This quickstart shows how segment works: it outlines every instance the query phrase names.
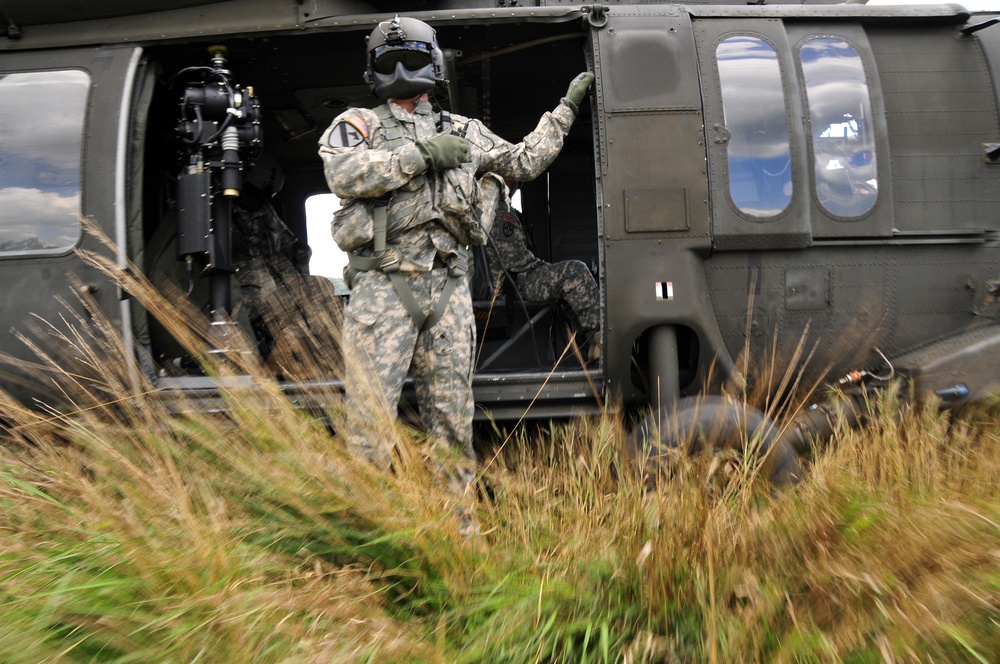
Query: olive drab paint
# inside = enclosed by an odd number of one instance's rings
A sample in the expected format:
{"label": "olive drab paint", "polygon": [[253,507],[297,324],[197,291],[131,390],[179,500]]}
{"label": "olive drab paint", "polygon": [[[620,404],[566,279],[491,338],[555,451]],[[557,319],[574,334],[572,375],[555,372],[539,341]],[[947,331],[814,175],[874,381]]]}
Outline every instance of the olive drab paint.
{"label": "olive drab paint", "polygon": [[[740,386],[776,395],[786,369],[813,385],[861,371],[909,376],[917,392],[961,402],[995,388],[1000,340],[996,295],[1000,288],[1000,26],[955,4],[907,6],[773,2],[590,4],[543,0],[502,7],[478,0],[431,0],[407,15],[432,27],[440,53],[432,54],[427,132],[440,132],[432,116],[447,111],[463,126],[478,154],[531,135],[544,112],[572,112],[559,101],[567,82],[583,70],[595,75],[557,159],[525,176],[519,204],[537,254],[547,262],[578,261],[599,286],[600,361],[588,365],[566,347],[580,321],[559,306],[539,308],[515,289],[480,300],[491,267],[468,235],[470,268],[460,288],[476,326],[467,332],[476,418],[550,417],[601,411],[605,402],[639,407]],[[89,250],[150,273],[165,255],[176,290],[226,329],[256,333],[230,314],[240,309],[238,265],[232,259],[230,220],[247,171],[264,154],[280,163],[286,184],[268,201],[294,236],[299,257],[332,238],[308,235],[304,201],[330,190],[317,142],[323,135],[331,154],[385,139],[364,39],[396,13],[375,1],[367,15],[343,0],[276,3],[270,0],[137,0],[133,3],[6,0],[0,18],[0,265],[5,327],[27,333],[32,319],[60,321],[65,300],[86,320],[95,307],[111,318],[135,352],[133,371],[165,395],[187,394],[206,407],[219,407],[215,379],[204,376],[148,312],[83,257]],[[342,374],[292,381],[275,371],[289,397],[306,406],[321,398],[317,385],[343,387]],[[23,400],[58,398],[41,384],[16,380],[3,385]],[[32,352],[8,331],[0,351],[26,360]],[[347,182],[337,191],[349,216],[357,191]],[[114,251],[86,231],[83,219],[114,240]],[[416,158],[407,145],[394,153],[402,168]],[[415,402],[412,383],[404,380],[399,399]],[[344,283],[338,281],[335,307],[343,304]]]}

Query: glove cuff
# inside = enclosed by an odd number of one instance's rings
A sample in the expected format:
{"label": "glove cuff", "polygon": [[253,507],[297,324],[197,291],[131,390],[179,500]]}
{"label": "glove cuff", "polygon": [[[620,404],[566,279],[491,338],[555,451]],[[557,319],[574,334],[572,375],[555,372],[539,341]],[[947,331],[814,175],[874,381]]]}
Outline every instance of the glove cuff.
{"label": "glove cuff", "polygon": [[560,102],[565,105],[572,110],[575,115],[579,112],[579,108],[577,104],[567,97],[562,97]]}
{"label": "glove cuff", "polygon": [[410,176],[415,176],[424,173],[429,167],[428,159],[425,151],[420,148],[419,144],[409,144],[397,149],[396,153],[399,157],[400,166],[403,172]]}
{"label": "glove cuff", "polygon": [[423,141],[417,141],[416,146],[421,156],[424,160],[426,169],[432,169],[434,166],[434,160],[431,152]]}

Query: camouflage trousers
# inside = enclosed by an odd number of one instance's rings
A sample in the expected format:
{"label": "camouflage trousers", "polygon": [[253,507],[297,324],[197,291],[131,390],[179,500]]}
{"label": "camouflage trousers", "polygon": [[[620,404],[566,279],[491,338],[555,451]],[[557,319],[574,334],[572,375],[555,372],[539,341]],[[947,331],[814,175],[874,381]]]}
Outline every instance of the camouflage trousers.
{"label": "camouflage trousers", "polygon": [[568,304],[577,320],[580,335],[589,335],[600,327],[600,314],[599,291],[597,284],[592,274],[583,262],[578,260],[568,260],[551,264],[545,263],[518,275],[517,282],[522,297],[531,300],[545,300],[560,299]]}
{"label": "camouflage trousers", "polygon": [[[345,311],[343,335],[346,365],[345,379],[348,417],[347,443],[352,452],[386,468],[392,463],[392,452],[386,439],[378,434],[378,423],[396,416],[403,385],[408,372],[412,375],[420,415],[434,447],[433,457],[451,468],[445,472],[451,485],[462,492],[466,491],[474,479],[475,456],[472,446],[472,425],[474,402],[471,387],[475,330],[470,294],[465,279],[452,293],[440,319],[432,328],[418,332],[388,277],[379,271],[359,273],[354,280],[349,303]],[[448,269],[436,269],[429,272],[403,276],[412,294],[423,311],[432,312],[448,279]]]}

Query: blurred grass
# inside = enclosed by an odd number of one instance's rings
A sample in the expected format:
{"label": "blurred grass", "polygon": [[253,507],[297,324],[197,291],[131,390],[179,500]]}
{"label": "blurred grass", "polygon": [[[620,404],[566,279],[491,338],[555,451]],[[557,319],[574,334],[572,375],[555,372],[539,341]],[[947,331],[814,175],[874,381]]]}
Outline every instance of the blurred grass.
{"label": "blurred grass", "polygon": [[[624,421],[617,413],[502,433],[480,460],[482,492],[476,509],[485,534],[463,538],[453,512],[453,497],[425,461],[419,435],[394,421],[377,422],[377,430],[400,447],[397,473],[386,473],[351,457],[327,426],[342,424],[344,413],[333,407],[322,416],[294,408],[262,369],[246,360],[255,387],[226,390],[224,414],[168,406],[136,382],[123,363],[107,360],[127,354],[110,325],[77,320],[56,336],[58,352],[40,347],[39,373],[58,384],[70,407],[58,411],[28,410],[4,394],[0,454],[0,662],[721,662],[1000,661],[1000,403],[953,412],[910,406],[891,391],[881,397],[869,428],[844,432],[814,456],[801,485],[776,495],[754,482],[752,468],[739,458],[677,457],[670,479],[651,490],[626,469]],[[201,340],[183,314],[147,292],[144,300],[197,352]]]}

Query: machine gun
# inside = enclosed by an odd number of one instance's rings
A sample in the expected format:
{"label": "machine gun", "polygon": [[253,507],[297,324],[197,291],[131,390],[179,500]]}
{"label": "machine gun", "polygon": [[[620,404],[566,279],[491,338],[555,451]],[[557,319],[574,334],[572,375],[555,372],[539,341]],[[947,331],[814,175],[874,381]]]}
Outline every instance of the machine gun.
{"label": "machine gun", "polygon": [[194,279],[195,269],[210,280],[210,313],[213,325],[222,326],[229,324],[229,314],[232,310],[231,279],[235,270],[232,257],[231,226],[233,202],[241,193],[247,165],[259,152],[262,144],[261,109],[252,87],[242,87],[234,84],[232,74],[227,68],[226,49],[222,45],[209,48],[212,65],[183,68],[172,77],[173,82],[186,81],[180,103],[180,119],[175,130],[182,148],[180,169],[178,175],[178,227],[177,256],[188,264],[188,274]]}

